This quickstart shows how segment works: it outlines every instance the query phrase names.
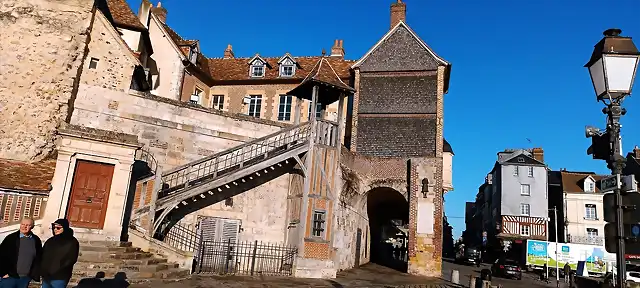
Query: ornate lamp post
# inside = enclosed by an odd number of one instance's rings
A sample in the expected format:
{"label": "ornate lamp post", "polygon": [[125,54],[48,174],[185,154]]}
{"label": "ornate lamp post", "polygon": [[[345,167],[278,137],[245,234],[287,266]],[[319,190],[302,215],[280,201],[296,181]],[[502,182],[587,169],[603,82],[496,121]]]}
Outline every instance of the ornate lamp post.
{"label": "ornate lamp post", "polygon": [[592,137],[593,143],[587,153],[592,154],[594,159],[607,160],[608,168],[617,176],[618,186],[614,191],[616,211],[615,217],[617,237],[616,245],[617,251],[617,287],[624,287],[626,275],[623,212],[622,197],[620,187],[621,173],[625,166],[625,158],[622,154],[620,131],[620,117],[626,114],[626,109],[621,107],[622,103],[626,96],[630,95],[640,59],[640,54],[630,37],[622,37],[620,29],[609,29],[604,32],[604,38],[596,44],[590,61],[584,66],[588,68],[598,101],[602,101],[606,106],[602,112],[607,115],[607,125],[606,132],[601,132],[596,128],[588,127],[586,131],[587,137]]}

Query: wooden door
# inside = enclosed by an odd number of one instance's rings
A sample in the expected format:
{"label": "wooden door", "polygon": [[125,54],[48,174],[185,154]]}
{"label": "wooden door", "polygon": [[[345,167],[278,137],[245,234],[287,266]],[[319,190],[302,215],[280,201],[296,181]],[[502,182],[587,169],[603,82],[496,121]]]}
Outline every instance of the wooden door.
{"label": "wooden door", "polygon": [[67,213],[67,218],[74,227],[98,229],[102,229],[104,225],[110,189],[114,171],[114,165],[101,163],[78,160],[77,162],[71,189],[71,196],[69,202]]}

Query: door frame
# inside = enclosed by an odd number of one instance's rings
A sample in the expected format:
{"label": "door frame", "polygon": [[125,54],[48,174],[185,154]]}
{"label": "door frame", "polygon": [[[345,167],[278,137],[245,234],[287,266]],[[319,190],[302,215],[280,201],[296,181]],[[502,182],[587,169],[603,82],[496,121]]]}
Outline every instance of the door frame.
{"label": "door frame", "polygon": [[71,182],[69,186],[68,194],[64,218],[68,219],[70,207],[72,204],[73,193],[73,189],[75,185],[75,178],[78,166],[80,162],[93,163],[103,165],[113,166],[112,167],[111,179],[109,185],[109,191],[107,191],[106,201],[104,209],[101,211],[100,220],[102,224],[95,228],[82,227],[74,225],[74,223],[70,223],[70,226],[79,228],[84,229],[97,229],[102,230],[105,226],[107,212],[109,205],[109,201],[114,177],[116,170],[116,164],[100,161],[78,158],[74,159],[73,171],[70,176]]}

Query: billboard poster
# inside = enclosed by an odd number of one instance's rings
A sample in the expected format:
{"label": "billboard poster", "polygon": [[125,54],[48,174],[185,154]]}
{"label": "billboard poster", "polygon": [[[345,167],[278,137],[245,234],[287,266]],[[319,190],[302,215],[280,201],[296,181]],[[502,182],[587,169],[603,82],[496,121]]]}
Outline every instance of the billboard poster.
{"label": "billboard poster", "polygon": [[533,240],[527,240],[527,253],[526,257],[528,265],[542,266],[547,262],[549,267],[555,267],[557,262],[559,267],[563,267],[567,262],[573,270],[577,270],[578,261],[585,261],[587,269],[590,273],[606,273],[607,269],[607,263],[615,263],[615,254],[608,253],[603,246],[579,244],[563,243],[557,243],[557,254],[556,251],[556,242],[549,242]]}

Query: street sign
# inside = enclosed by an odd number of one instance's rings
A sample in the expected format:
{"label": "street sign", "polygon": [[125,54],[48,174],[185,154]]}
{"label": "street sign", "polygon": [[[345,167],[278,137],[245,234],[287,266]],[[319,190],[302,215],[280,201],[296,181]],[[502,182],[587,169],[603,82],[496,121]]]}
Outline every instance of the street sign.
{"label": "street sign", "polygon": [[600,182],[600,189],[602,193],[607,192],[615,190],[617,187],[617,176],[615,175],[609,177],[601,179]]}
{"label": "street sign", "polygon": [[[640,255],[640,223],[638,224],[624,224],[624,230],[623,235],[625,238],[625,254]],[[616,253],[616,242],[617,238],[616,231],[616,223],[606,223],[605,226],[605,248],[607,252],[612,253]]]}
{"label": "street sign", "polygon": [[[640,193],[636,192],[632,192],[628,193],[622,193],[622,201],[623,205],[631,206],[635,205],[637,207],[634,209],[628,208],[623,210],[623,223],[636,223],[640,222]],[[604,222],[615,222],[616,207],[615,206],[615,193],[608,193],[603,196]]]}

